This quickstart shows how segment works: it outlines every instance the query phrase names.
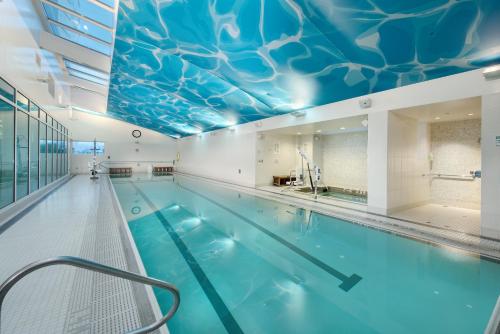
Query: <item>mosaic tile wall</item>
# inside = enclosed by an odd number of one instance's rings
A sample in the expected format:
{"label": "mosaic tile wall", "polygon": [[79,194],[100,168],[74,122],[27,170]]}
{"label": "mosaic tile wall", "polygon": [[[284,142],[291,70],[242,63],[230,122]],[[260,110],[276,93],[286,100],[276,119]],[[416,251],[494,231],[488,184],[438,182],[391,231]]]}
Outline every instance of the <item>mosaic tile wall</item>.
{"label": "mosaic tile wall", "polygon": [[[480,142],[481,132],[481,119],[474,119],[472,120],[438,123],[431,124],[431,139],[433,159],[432,173],[438,173],[464,175],[468,175],[471,170],[481,170],[481,146]],[[440,179],[436,178],[432,180],[431,191],[432,202],[453,206],[474,209],[480,209],[481,193],[481,180],[477,179],[473,181],[465,180],[460,180]]]}

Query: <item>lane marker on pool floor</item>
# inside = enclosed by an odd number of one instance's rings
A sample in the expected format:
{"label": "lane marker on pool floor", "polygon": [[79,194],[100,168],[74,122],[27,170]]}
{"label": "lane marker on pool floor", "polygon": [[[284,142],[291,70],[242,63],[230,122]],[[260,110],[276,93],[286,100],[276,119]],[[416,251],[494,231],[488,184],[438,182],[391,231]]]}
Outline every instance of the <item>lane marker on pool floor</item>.
{"label": "lane marker on pool floor", "polygon": [[225,328],[230,333],[243,333],[243,331],[206,275],[186,245],[166,218],[144,192],[132,181],[130,181],[131,184],[140,195],[166,229],[169,235],[193,273],[199,284],[202,288]]}
{"label": "lane marker on pool floor", "polygon": [[350,276],[347,276],[324,262],[315,257],[293,244],[244,216],[220,203],[210,198],[191,189],[185,187],[177,183],[177,186],[196,195],[229,212],[260,231],[279,242],[291,250],[343,282],[338,287],[347,292],[359,282],[363,278],[355,273]]}

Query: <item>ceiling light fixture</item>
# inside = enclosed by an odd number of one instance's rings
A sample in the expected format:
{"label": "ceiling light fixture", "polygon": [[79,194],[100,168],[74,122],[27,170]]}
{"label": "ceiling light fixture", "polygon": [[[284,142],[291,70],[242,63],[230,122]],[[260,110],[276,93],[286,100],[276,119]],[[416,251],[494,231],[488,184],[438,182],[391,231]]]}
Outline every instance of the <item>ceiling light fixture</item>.
{"label": "ceiling light fixture", "polygon": [[468,113],[468,116],[473,116],[475,114],[472,113]]}
{"label": "ceiling light fixture", "polygon": [[297,132],[297,135],[301,135],[302,133],[301,132]]}
{"label": "ceiling light fixture", "polygon": [[321,131],[320,129],[315,132],[320,133],[321,133],[322,129]]}
{"label": "ceiling light fixture", "polygon": [[487,68],[483,70],[483,75],[485,79],[495,79],[500,78],[500,65],[496,65]]}
{"label": "ceiling light fixture", "polygon": [[344,127],[340,127],[340,130],[345,130],[347,128]]}
{"label": "ceiling light fixture", "polygon": [[440,120],[442,118],[439,117],[435,117],[435,120]]}

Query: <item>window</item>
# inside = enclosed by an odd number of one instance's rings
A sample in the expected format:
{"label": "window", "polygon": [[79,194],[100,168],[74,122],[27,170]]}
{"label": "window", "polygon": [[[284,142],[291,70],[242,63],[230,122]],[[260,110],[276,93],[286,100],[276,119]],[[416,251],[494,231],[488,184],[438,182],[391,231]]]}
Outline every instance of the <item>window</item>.
{"label": "window", "polygon": [[40,187],[46,186],[47,182],[47,125],[43,123],[40,122],[40,137],[39,142],[40,158],[39,156],[40,162]]}
{"label": "window", "polygon": [[16,140],[16,177],[17,175],[16,184],[16,199],[19,199],[27,195],[29,191],[28,185],[29,169],[29,116],[18,109],[16,112],[16,127],[17,131]]}
{"label": "window", "polygon": [[25,110],[26,111],[28,111],[29,100],[23,95],[18,92],[17,93],[17,106]]}
{"label": "window", "polygon": [[29,129],[30,135],[29,139],[30,155],[30,193],[37,190],[39,187],[38,181],[39,177],[38,175],[38,171],[39,153],[38,155],[39,146],[38,144],[39,140],[38,136],[39,132],[39,122],[35,117],[30,117],[30,124]]}
{"label": "window", "polygon": [[[14,201],[14,119],[15,115],[14,108],[4,101],[0,100],[0,208],[2,208]],[[0,89],[2,88],[0,82]]]}
{"label": "window", "polygon": [[7,99],[8,100],[14,102],[14,97],[15,93],[14,88],[2,79],[0,77],[0,95]]}
{"label": "window", "polygon": [[[91,155],[94,154],[94,142],[92,141],[73,141],[72,146],[72,154],[77,155],[83,155],[87,154]],[[103,155],[104,153],[104,143],[102,142],[96,142],[96,154],[99,155]]]}

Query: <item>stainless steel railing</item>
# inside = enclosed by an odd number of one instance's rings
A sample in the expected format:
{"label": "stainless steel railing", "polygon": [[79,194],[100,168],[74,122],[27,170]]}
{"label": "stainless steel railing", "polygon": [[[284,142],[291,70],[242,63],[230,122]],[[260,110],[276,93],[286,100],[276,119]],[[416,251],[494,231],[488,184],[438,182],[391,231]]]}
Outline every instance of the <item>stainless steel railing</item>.
{"label": "stainless steel railing", "polygon": [[54,265],[67,265],[81,268],[125,279],[136,282],[153,286],[167,290],[171,292],[174,298],[173,303],[167,314],[152,324],[145,327],[128,332],[128,334],[139,334],[148,333],[159,328],[167,322],[175,313],[179,307],[180,297],[178,289],[173,285],[169,283],[152,278],[143,276],[130,272],[103,265],[95,262],[76,257],[66,256],[61,256],[32,263],[19,270],[10,276],[0,287],[0,332],[1,330],[1,310],[4,299],[11,288],[20,280],[32,272],[42,268]]}
{"label": "stainless steel railing", "polygon": [[500,332],[500,295],[497,300],[497,302],[492,313],[488,324],[486,330],[485,328],[484,334],[499,334]]}

